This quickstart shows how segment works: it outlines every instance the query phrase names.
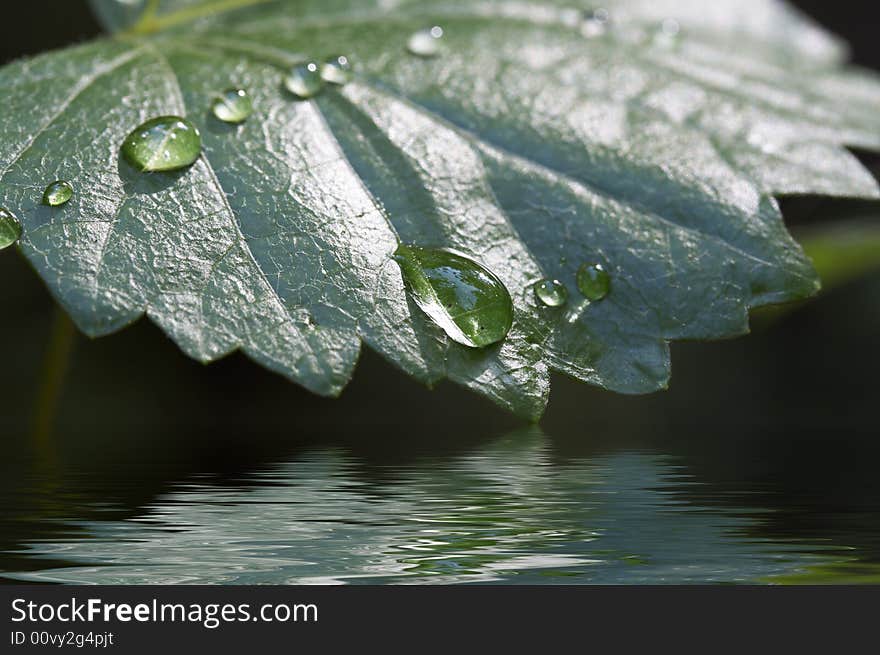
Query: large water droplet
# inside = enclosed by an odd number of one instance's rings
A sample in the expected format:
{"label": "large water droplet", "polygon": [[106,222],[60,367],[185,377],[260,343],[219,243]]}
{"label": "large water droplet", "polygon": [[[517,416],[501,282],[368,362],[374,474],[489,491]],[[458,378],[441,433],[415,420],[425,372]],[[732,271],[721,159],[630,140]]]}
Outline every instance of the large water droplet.
{"label": "large water droplet", "polygon": [[580,29],[582,35],[588,38],[594,38],[602,35],[607,31],[609,23],[609,12],[602,7],[584,11]]}
{"label": "large water droplet", "polygon": [[299,98],[306,99],[315,95],[324,87],[324,81],[321,75],[319,64],[312,61],[294,66],[284,80],[287,89]]}
{"label": "large water droplet", "polygon": [[578,270],[576,279],[578,288],[585,297],[591,301],[598,301],[604,298],[610,290],[611,279],[609,274],[601,264],[583,264]]}
{"label": "large water droplet", "polygon": [[251,114],[253,110],[253,102],[246,90],[238,88],[226,90],[215,99],[212,106],[212,111],[216,118],[224,122],[236,124],[244,122]]}
{"label": "large water droplet", "polygon": [[412,54],[422,57],[434,57],[440,53],[444,31],[441,26],[433,26],[432,28],[417,31],[410,36],[407,45],[407,50]]}
{"label": "large water droplet", "polygon": [[0,207],[0,250],[4,249],[12,245],[21,238],[22,231],[21,224],[15,215],[7,209]]}
{"label": "large water droplet", "polygon": [[484,347],[504,339],[510,330],[513,319],[513,306],[509,292],[497,276],[476,262],[463,256],[447,250],[400,245],[394,257],[400,266],[409,292],[417,305],[455,341],[469,347]]}
{"label": "large water droplet", "polygon": [[339,85],[344,85],[350,81],[352,68],[351,63],[347,56],[343,55],[335,55],[325,60],[321,67],[321,76],[327,82]]}
{"label": "large water droplet", "polygon": [[565,286],[557,280],[544,279],[537,282],[534,286],[534,292],[539,301],[550,307],[558,307],[563,305],[567,302],[568,296],[568,292]]}
{"label": "large water droplet", "polygon": [[72,198],[74,191],[72,185],[66,181],[55,181],[46,187],[43,196],[43,204],[54,207],[65,204]]}
{"label": "large water droplet", "polygon": [[131,164],[142,171],[148,172],[171,171],[187,167],[197,160],[201,151],[201,137],[197,128],[186,119],[176,116],[162,116],[147,121],[131,132],[122,145],[122,153]]}

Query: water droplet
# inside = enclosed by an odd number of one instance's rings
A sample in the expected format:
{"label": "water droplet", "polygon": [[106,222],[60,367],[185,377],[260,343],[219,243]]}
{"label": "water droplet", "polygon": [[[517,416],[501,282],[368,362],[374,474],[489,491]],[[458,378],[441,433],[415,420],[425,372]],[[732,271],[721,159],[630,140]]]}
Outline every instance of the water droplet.
{"label": "water droplet", "polygon": [[317,94],[324,87],[324,81],[321,74],[319,65],[313,61],[294,66],[284,80],[286,88],[293,94],[302,99],[307,99]]}
{"label": "water droplet", "polygon": [[603,7],[583,11],[583,18],[580,29],[582,35],[589,38],[601,36],[607,31],[610,17],[609,12]]}
{"label": "water droplet", "polygon": [[563,305],[567,302],[568,296],[568,292],[565,286],[557,280],[543,279],[536,283],[533,288],[536,296],[540,302],[549,307],[558,307]]}
{"label": "water droplet", "polygon": [[610,290],[611,279],[609,274],[601,264],[583,264],[578,270],[576,279],[578,288],[585,297],[591,301],[598,301],[604,298]]}
{"label": "water droplet", "polygon": [[72,185],[66,181],[55,181],[46,187],[43,196],[43,204],[54,207],[65,204],[72,198],[74,191]]}
{"label": "water droplet", "polygon": [[484,347],[504,339],[510,330],[513,319],[513,306],[509,292],[500,280],[491,272],[479,264],[463,256],[447,250],[400,245],[394,257],[400,266],[408,290],[416,304],[455,341],[469,347]]}
{"label": "water droplet", "polygon": [[211,109],[216,118],[224,122],[236,124],[244,122],[251,114],[253,110],[253,102],[246,90],[238,88],[239,89],[229,89],[225,91],[215,99]]}
{"label": "water droplet", "polygon": [[122,154],[134,166],[142,171],[149,172],[172,171],[184,168],[195,162],[201,151],[201,137],[197,128],[186,119],[176,116],[162,116],[147,121],[130,133],[122,145]]}
{"label": "water droplet", "polygon": [[677,20],[669,18],[662,21],[661,26],[661,31],[666,34],[677,35],[680,31],[680,26]]}
{"label": "water droplet", "polygon": [[347,56],[343,55],[335,55],[325,60],[321,68],[321,76],[326,82],[339,85],[344,85],[350,81],[352,68],[351,63]]}
{"label": "water droplet", "polygon": [[21,224],[17,217],[7,209],[0,207],[0,250],[4,249],[12,245],[20,239],[22,232]]}
{"label": "water droplet", "polygon": [[669,48],[675,46],[679,39],[681,30],[679,22],[675,19],[667,18],[662,21],[654,36],[654,42],[659,46]]}
{"label": "water droplet", "polygon": [[437,56],[440,52],[444,30],[439,26],[434,26],[429,29],[419,30],[411,35],[407,43],[407,50],[412,54],[422,57],[432,57]]}

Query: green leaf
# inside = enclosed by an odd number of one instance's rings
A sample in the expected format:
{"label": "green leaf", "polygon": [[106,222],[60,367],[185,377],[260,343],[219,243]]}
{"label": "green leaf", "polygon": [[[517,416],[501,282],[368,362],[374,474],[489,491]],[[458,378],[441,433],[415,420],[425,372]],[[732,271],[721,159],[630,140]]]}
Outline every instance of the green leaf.
{"label": "green leaf", "polygon": [[[865,211],[862,207],[851,216],[846,211],[833,222],[826,222],[798,229],[796,235],[798,240],[813,263],[822,283],[822,293],[826,294],[880,270],[880,224],[875,206]],[[805,302],[795,302],[764,307],[751,314],[751,326],[753,330],[766,329],[782,318],[802,307]]]}
{"label": "green leaf", "polygon": [[[4,107],[0,122],[0,204],[22,218],[21,249],[81,329],[94,337],[118,330],[146,314],[191,356],[207,363],[240,348],[256,361],[321,394],[337,394],[349,382],[363,342],[427,385],[449,377],[524,416],[539,417],[546,403],[551,369],[611,390],[637,394],[665,387],[669,376],[669,340],[721,338],[747,332],[749,307],[807,297],[819,288],[814,269],[784,227],[774,194],[811,192],[877,198],[877,183],[843,146],[880,147],[880,82],[872,75],[843,67],[844,48],[814,25],[778,2],[685,2],[634,0],[604,3],[612,19],[603,25],[563,1],[515,2],[163,0],[144,3],[138,18],[104,9],[102,18],[121,35],[12,64],[0,70]],[[453,343],[409,298],[394,254],[399,242],[458,251],[492,271],[510,291],[515,310],[513,327],[503,343],[476,349]],[[163,115],[185,116],[202,131],[203,155],[189,170],[143,175],[120,158],[121,142],[139,123]],[[346,54],[356,68],[350,84],[327,87],[312,100],[299,101],[283,87],[285,72],[298,62]],[[255,111],[241,126],[221,123],[210,112],[217,95],[230,87],[247,89]],[[577,291],[576,274],[583,263],[600,264],[612,275],[609,295],[590,303]],[[424,59],[407,53],[409,35],[434,24],[445,29],[439,56]],[[546,307],[535,298],[533,284],[545,278],[563,281],[570,293],[565,308]],[[77,195],[61,208],[41,206],[42,189],[55,179],[71,181]]]}

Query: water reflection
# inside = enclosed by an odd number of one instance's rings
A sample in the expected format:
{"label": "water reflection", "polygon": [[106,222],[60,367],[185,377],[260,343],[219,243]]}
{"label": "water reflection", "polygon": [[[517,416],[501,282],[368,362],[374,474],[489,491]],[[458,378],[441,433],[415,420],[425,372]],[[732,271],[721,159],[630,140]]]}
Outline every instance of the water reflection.
{"label": "water reflection", "polygon": [[[30,538],[8,555],[36,570],[6,572],[8,579],[76,583],[460,583],[646,583],[747,582],[792,578],[843,564],[853,555],[843,548],[755,537],[755,528],[762,520],[763,508],[739,504],[733,508],[690,502],[686,494],[700,486],[675,457],[637,450],[557,461],[553,441],[537,429],[521,430],[454,456],[423,456],[405,464],[369,465],[343,448],[311,448],[233,480],[217,481],[196,476],[173,486],[134,511],[98,500],[102,490],[87,479],[66,481],[69,497],[60,502],[54,490],[55,517],[38,521],[44,536]],[[40,489],[28,489],[27,498],[40,498]]]}
{"label": "water reflection", "polygon": [[604,393],[562,378],[554,379],[551,407],[539,429],[507,433],[516,420],[449,383],[429,392],[366,351],[354,380],[340,400],[320,399],[237,356],[206,368],[187,359],[156,329],[144,323],[102,340],[78,342],[51,439],[29,437],[33,400],[49,327],[50,300],[21,258],[2,257],[0,266],[8,308],[0,324],[0,340],[17,345],[5,353],[0,384],[0,581],[91,582],[446,582],[537,583],[670,582],[880,582],[880,446],[876,406],[880,279],[877,275],[778,318],[745,340],[675,346],[672,390],[641,398]]}

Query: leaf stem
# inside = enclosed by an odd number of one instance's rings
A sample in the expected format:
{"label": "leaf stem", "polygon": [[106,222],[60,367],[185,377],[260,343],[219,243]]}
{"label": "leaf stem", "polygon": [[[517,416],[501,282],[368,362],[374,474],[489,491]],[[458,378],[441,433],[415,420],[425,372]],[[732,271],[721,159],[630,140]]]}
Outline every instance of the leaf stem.
{"label": "leaf stem", "polygon": [[49,447],[59,403],[64,387],[76,336],[76,329],[64,310],[56,306],[52,322],[51,330],[43,363],[42,374],[34,406],[32,441],[37,453],[46,453]]}
{"label": "leaf stem", "polygon": [[145,35],[155,33],[176,25],[192,21],[201,17],[270,2],[272,0],[211,0],[173,12],[162,14],[158,14],[159,0],[151,0],[139,19],[126,33],[130,35]]}

